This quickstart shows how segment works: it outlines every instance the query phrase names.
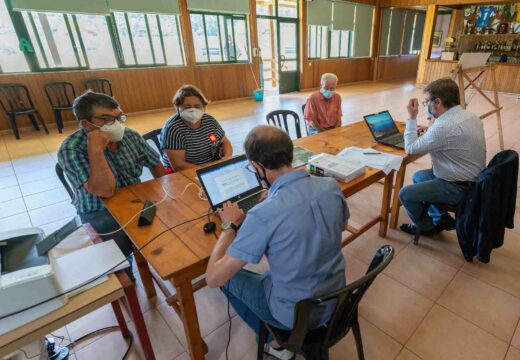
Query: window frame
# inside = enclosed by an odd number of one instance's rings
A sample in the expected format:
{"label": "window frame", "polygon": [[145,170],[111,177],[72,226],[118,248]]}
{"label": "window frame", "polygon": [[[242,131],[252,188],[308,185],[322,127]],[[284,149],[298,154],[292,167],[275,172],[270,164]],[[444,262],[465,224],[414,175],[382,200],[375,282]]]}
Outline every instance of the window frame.
{"label": "window frame", "polygon": [[[192,38],[194,38],[193,33],[193,28],[191,25],[191,15],[201,15],[203,23],[205,44],[207,51],[206,57],[208,61],[198,61],[195,54],[194,61],[194,65],[204,65],[227,64],[251,64],[250,29],[247,14],[235,14],[214,12],[194,10],[189,10],[189,15],[190,29],[192,33]],[[246,33],[246,46],[247,60],[224,60],[224,49],[222,45],[220,16],[224,17],[224,29],[227,39],[228,32],[226,24],[226,19],[231,19],[233,43],[235,55],[237,47],[236,43],[234,19],[239,19],[244,21]],[[219,45],[222,61],[210,61],[209,47],[205,15],[210,16],[216,16],[217,20],[219,35]],[[195,53],[195,44],[193,44],[193,49]]]}
{"label": "window frame", "polygon": [[[184,44],[180,27],[180,15],[168,15],[176,17],[176,25],[182,64],[170,65],[167,63],[166,48],[164,42],[160,16],[165,14],[149,13],[141,13],[144,17],[146,26],[148,42],[149,42],[153,63],[145,64],[139,64],[137,60],[137,55],[128,17],[128,14],[133,12],[119,11],[112,11],[109,16],[110,20],[110,33],[113,44],[117,62],[118,62],[118,68],[126,69],[133,68],[167,67],[183,67],[187,66],[185,54]],[[125,64],[124,54],[114,13],[116,12],[124,14],[126,30],[128,31],[132,55],[134,60],[134,64]],[[160,63],[156,63],[156,56],[151,35],[148,17],[150,15],[155,16],[159,33],[164,62]]]}
{"label": "window frame", "polygon": [[[329,26],[317,25],[308,25],[307,34],[307,55],[308,60],[314,60],[337,59],[347,59],[352,58],[352,50],[353,30],[335,30],[340,32],[338,52],[338,56],[331,56],[332,33],[333,31]],[[314,27],[316,32],[316,39],[315,44],[316,50],[316,54],[320,53],[320,57],[310,56],[311,27]],[[348,32],[348,39],[347,56],[341,56],[342,44],[342,38],[344,32]],[[327,47],[325,56],[321,57],[323,50],[323,32],[325,27],[326,29],[327,43]],[[320,35],[318,36],[317,32],[318,28],[320,31]],[[318,53],[318,48],[320,49]]]}
{"label": "window frame", "polygon": [[[332,48],[331,46],[332,40],[332,33],[334,30],[329,30],[328,33],[329,38],[328,47],[328,57],[326,58],[333,59],[345,59],[352,58],[351,45],[352,40],[353,36],[352,37],[353,30],[335,30],[341,32],[340,33],[338,52],[338,56],[331,56],[331,52]],[[344,32],[347,32],[348,41],[347,52],[347,56],[341,56],[342,44],[342,39]]]}

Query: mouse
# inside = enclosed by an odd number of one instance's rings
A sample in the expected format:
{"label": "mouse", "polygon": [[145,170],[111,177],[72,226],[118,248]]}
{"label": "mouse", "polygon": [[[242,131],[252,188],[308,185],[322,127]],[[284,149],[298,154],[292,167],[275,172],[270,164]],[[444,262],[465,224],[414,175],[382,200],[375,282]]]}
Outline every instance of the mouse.
{"label": "mouse", "polygon": [[205,233],[211,233],[215,231],[216,227],[216,223],[212,221],[209,222],[208,222],[204,225],[203,229]]}

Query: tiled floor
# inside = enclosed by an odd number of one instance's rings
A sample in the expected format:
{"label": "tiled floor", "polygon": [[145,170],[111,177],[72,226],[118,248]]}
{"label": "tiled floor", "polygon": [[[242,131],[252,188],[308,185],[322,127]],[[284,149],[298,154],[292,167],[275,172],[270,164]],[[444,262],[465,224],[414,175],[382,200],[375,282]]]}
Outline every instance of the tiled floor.
{"label": "tiled floor", "polygon": [[[373,254],[381,244],[392,244],[396,250],[396,257],[389,267],[377,278],[360,305],[361,327],[367,360],[391,359],[406,360],[479,360],[520,360],[520,233],[517,229],[507,231],[504,247],[494,250],[490,264],[466,263],[461,256],[455,233],[449,232],[432,238],[422,237],[419,246],[411,245],[409,236],[391,229],[386,239],[380,238],[374,229],[343,249],[346,260],[348,281],[353,281],[364,274]],[[74,124],[68,124],[63,135],[58,135],[55,129],[47,136],[26,130],[18,142],[11,134],[0,136],[0,231],[27,226],[41,226],[47,233],[57,228],[75,213],[54,172],[57,149],[64,136],[75,130]],[[405,104],[411,96],[421,97],[421,91],[412,82],[367,83],[341,87],[339,91],[344,99],[344,123],[358,121],[364,114],[388,109],[398,121],[406,118]],[[292,109],[299,113],[307,93],[300,93],[266,98],[262,104],[250,100],[211,104],[207,111],[221,121],[238,154],[242,150],[241,142],[252,126],[265,123],[265,113],[278,108]],[[155,351],[158,359],[188,359],[182,325],[177,315],[166,303],[163,296],[148,300],[138,278],[138,293]],[[204,288],[195,294],[202,333],[209,348],[208,359],[224,359],[229,327],[225,299],[219,290]],[[110,333],[95,337],[77,346],[71,359],[119,359],[127,348],[119,333]],[[115,324],[115,319],[110,307],[105,307],[53,333],[65,337],[64,344],[96,329]],[[255,359],[255,336],[231,310],[232,322],[229,359]],[[520,107],[515,96],[501,94],[506,147],[520,151]],[[377,213],[382,186],[377,185],[349,199],[353,223],[359,223]],[[127,125],[142,133],[161,126],[172,111],[160,111],[155,113],[131,116]],[[357,359],[353,338],[350,334],[331,350],[331,359]],[[496,122],[490,117],[485,123],[489,159],[499,151]],[[408,184],[414,170],[429,167],[429,158],[423,158],[410,166],[407,176]],[[484,102],[475,96],[469,108],[479,114],[489,110]],[[130,353],[130,359],[143,359],[138,340]],[[401,221],[407,221],[403,211]]]}

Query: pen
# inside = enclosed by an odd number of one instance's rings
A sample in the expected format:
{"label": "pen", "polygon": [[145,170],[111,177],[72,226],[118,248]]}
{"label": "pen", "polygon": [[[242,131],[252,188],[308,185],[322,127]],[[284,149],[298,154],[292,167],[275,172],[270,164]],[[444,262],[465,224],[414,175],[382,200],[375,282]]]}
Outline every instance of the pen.
{"label": "pen", "polygon": [[366,155],[378,155],[382,153],[378,152],[364,152],[361,154]]}

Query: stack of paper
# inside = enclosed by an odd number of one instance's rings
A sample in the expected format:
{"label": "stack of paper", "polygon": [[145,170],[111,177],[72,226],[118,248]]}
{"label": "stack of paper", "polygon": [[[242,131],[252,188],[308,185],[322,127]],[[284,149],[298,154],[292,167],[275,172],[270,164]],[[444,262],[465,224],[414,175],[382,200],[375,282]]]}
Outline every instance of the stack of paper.
{"label": "stack of paper", "polygon": [[333,155],[323,153],[316,156],[309,160],[308,169],[311,174],[322,176],[331,176],[343,182],[347,182],[365,173],[365,165],[358,162],[352,161]]}
{"label": "stack of paper", "polygon": [[337,156],[351,161],[358,162],[366,166],[382,170],[387,174],[394,170],[398,171],[403,160],[401,156],[380,152],[371,148],[364,149],[357,147],[348,147],[341,151]]}

